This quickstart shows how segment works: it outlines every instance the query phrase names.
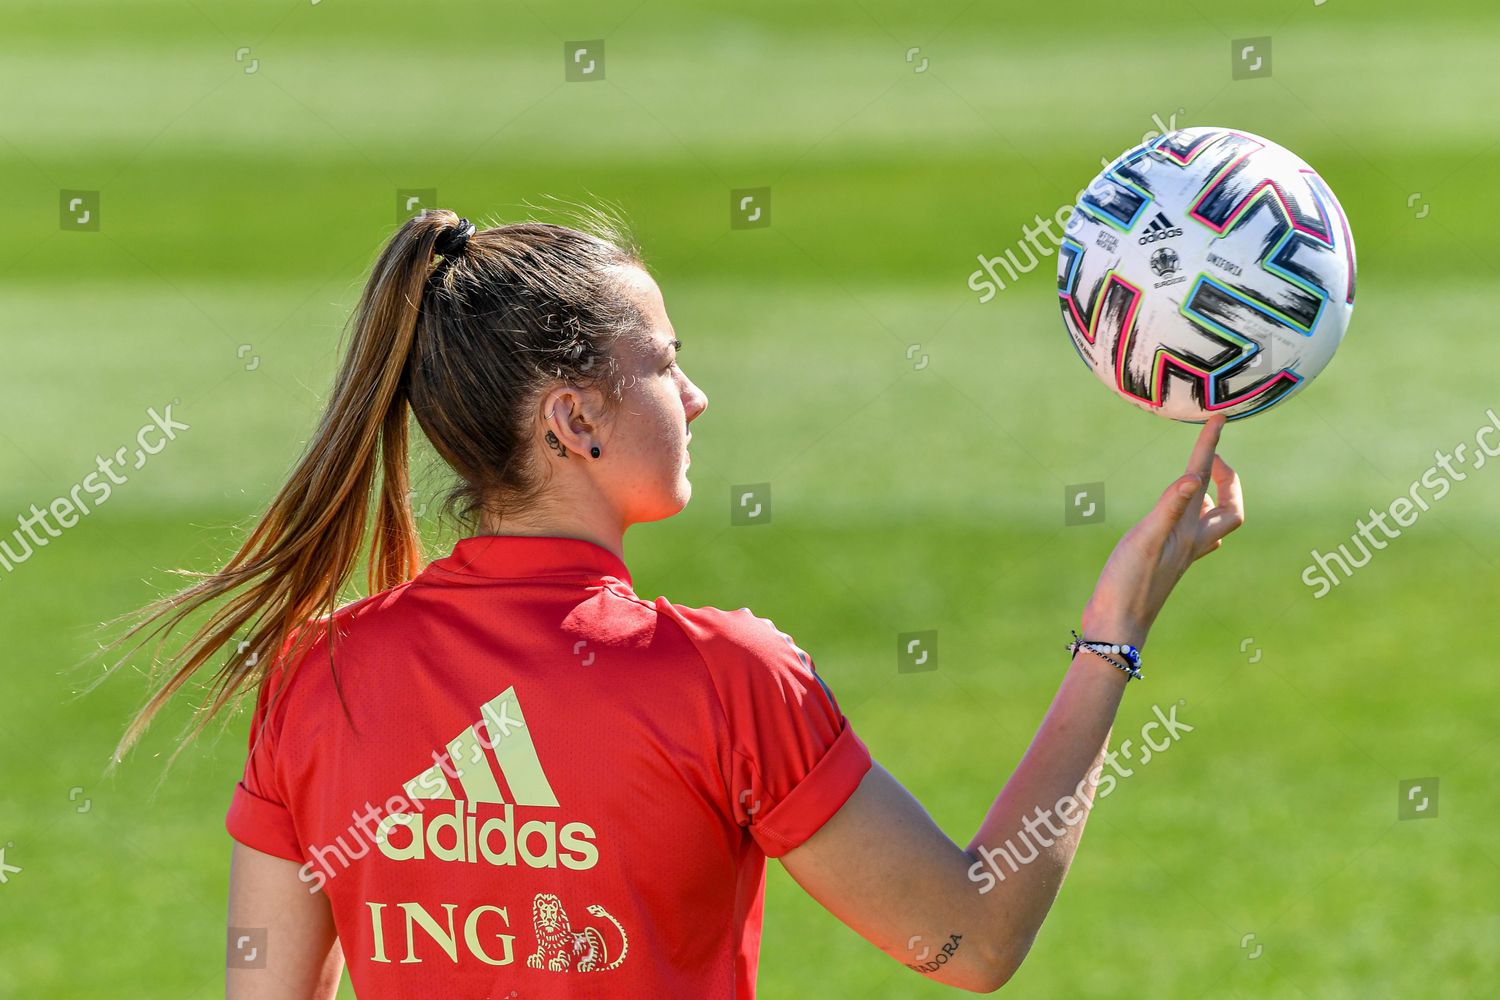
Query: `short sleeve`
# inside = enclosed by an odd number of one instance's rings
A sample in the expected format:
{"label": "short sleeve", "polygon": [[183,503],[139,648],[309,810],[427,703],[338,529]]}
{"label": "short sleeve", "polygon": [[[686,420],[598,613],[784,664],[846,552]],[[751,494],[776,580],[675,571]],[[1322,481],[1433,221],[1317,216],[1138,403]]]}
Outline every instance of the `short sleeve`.
{"label": "short sleeve", "polygon": [[691,609],[685,626],[708,666],[725,713],[729,746],[725,767],[733,815],[769,857],[779,857],[803,843],[844,805],[872,765],[871,755],[845,718],[830,688],[817,673],[813,658],[768,619],[757,617],[745,608],[731,613],[716,609]]}
{"label": "short sleeve", "polygon": [[301,863],[305,858],[279,778],[276,756],[278,740],[280,699],[276,697],[283,673],[278,669],[267,674],[261,684],[251,721],[246,762],[242,778],[235,786],[226,819],[226,828],[234,840],[268,854]]}

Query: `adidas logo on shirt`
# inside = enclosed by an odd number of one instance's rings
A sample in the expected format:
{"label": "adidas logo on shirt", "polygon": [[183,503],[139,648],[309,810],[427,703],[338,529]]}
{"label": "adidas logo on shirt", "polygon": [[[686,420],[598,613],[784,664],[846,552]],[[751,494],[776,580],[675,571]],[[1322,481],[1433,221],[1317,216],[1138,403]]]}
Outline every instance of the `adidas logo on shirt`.
{"label": "adidas logo on shirt", "polygon": [[381,820],[374,839],[385,857],[398,861],[429,859],[448,862],[485,862],[499,866],[522,864],[535,868],[591,869],[599,861],[593,828],[582,822],[559,823],[550,819],[526,819],[517,825],[516,807],[558,807],[558,802],[540,762],[513,686],[481,707],[482,718],[462,731],[446,744],[446,755],[434,752],[434,764],[403,784],[407,797],[419,806],[416,813],[391,813]]}
{"label": "adidas logo on shirt", "polygon": [[1145,245],[1155,242],[1181,236],[1184,230],[1175,226],[1162,212],[1158,212],[1146,227],[1144,233],[1138,240],[1138,244]]}

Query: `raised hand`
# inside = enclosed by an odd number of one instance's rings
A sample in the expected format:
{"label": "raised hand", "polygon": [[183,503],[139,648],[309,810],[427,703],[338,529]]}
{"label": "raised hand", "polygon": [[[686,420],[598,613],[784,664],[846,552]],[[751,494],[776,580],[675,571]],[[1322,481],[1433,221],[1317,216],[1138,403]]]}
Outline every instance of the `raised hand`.
{"label": "raised hand", "polygon": [[[1224,537],[1245,522],[1241,484],[1234,470],[1215,453],[1226,418],[1219,416],[1208,419],[1196,441],[1185,473],[1168,487],[1151,511],[1125,534],[1110,555],[1082,616],[1084,638],[1142,646],[1151,626],[1171,592],[1192,562],[1221,547]],[[1211,502],[1206,487],[1212,479],[1215,499]]]}

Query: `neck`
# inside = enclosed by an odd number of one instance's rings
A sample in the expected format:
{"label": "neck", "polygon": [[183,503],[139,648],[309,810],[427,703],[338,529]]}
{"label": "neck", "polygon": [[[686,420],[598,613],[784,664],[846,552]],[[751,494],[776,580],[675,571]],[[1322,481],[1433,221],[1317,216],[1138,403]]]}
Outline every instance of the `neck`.
{"label": "neck", "polygon": [[543,510],[527,516],[518,515],[511,517],[496,518],[491,515],[481,516],[477,532],[482,535],[504,535],[572,538],[591,542],[608,550],[623,561],[623,526],[596,512],[571,512],[566,516],[555,516],[558,512]]}

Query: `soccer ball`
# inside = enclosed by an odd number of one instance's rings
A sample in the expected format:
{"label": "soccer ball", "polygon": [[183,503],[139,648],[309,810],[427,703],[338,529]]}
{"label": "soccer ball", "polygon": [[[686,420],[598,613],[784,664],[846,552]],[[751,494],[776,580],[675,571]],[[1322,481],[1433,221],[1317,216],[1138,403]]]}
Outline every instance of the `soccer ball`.
{"label": "soccer ball", "polygon": [[1081,358],[1105,384],[1136,406],[1175,420],[1200,423],[1217,412],[1232,420],[1261,412],[1296,394],[1326,366],[1342,339],[1352,312],[1355,289],[1355,252],[1348,222],[1330,187],[1302,159],[1265,138],[1232,128],[1194,127],[1171,132],[1123,153],[1090,184],[1070,216],[1059,251],[1058,294],[1067,333]]}

